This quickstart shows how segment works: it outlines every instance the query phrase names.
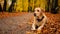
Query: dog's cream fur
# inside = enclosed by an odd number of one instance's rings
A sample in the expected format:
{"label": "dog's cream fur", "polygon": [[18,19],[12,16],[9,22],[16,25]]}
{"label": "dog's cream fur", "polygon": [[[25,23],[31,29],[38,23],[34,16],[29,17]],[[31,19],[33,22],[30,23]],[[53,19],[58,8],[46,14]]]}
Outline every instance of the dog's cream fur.
{"label": "dog's cream fur", "polygon": [[[34,20],[32,26],[32,30],[41,30],[46,22],[47,22],[47,18],[45,14],[43,12],[42,14],[42,9],[40,8],[35,8],[34,14],[35,12],[36,16],[34,16]],[[43,16],[45,17],[42,19],[43,20],[39,22],[35,19],[41,19],[42,17]],[[35,28],[37,24],[38,28],[37,29]],[[37,11],[38,10],[40,11]]]}

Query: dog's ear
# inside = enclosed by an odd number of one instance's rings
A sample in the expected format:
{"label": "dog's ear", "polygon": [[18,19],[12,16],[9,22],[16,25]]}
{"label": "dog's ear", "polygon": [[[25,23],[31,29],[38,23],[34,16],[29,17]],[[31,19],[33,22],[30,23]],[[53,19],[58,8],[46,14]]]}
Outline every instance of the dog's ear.
{"label": "dog's ear", "polygon": [[40,16],[42,16],[44,11],[45,10],[41,9],[40,14]]}
{"label": "dog's ear", "polygon": [[40,11],[40,16],[42,16],[42,11]]}
{"label": "dog's ear", "polygon": [[45,9],[41,8],[41,11],[44,12],[45,12]]}

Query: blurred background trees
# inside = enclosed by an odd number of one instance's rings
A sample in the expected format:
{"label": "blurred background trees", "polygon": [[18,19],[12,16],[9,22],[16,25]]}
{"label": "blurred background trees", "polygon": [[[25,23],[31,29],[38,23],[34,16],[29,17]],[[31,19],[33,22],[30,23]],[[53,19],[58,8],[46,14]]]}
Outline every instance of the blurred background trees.
{"label": "blurred background trees", "polygon": [[[15,12],[22,12],[23,11],[28,12],[26,11],[31,12],[33,11],[35,7],[39,7],[45,9],[45,11],[49,12],[53,12],[51,13],[56,12],[59,10],[60,10],[60,0],[0,0],[0,11],[4,11]],[[3,1],[4,1],[4,2],[3,3]],[[1,5],[2,4],[4,5]],[[2,6],[3,6],[3,7],[2,8]]]}

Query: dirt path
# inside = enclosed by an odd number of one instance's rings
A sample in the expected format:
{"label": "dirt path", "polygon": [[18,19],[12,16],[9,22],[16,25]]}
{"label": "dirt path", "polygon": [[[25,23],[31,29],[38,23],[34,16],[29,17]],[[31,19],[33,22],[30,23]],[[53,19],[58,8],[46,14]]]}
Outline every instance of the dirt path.
{"label": "dirt path", "polygon": [[7,17],[8,18],[4,17],[6,18],[0,18],[0,34],[26,34],[26,31],[30,30],[31,26],[30,28],[30,25],[27,24],[28,20],[31,18],[32,14],[33,13],[27,13],[29,14],[25,14],[17,16]]}

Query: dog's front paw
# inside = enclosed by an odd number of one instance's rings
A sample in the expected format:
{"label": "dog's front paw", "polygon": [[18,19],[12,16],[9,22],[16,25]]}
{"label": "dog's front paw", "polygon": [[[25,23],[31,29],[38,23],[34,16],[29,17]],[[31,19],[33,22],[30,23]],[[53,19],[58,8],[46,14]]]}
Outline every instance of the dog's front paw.
{"label": "dog's front paw", "polygon": [[41,30],[37,30],[37,34],[40,34],[41,32]]}
{"label": "dog's front paw", "polygon": [[31,30],[37,30],[35,28],[31,28]]}

